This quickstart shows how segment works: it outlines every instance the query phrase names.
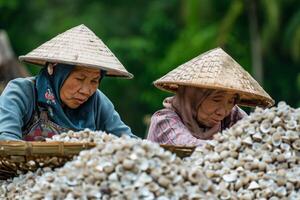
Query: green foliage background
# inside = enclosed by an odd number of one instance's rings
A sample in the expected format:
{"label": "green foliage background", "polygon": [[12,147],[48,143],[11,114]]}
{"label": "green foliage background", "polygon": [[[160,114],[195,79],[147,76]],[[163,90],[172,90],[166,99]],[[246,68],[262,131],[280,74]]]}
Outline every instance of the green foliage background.
{"label": "green foliage background", "polygon": [[[160,91],[153,86],[152,82],[177,66],[207,50],[219,46],[223,48],[248,71],[252,74],[251,51],[251,41],[249,33],[249,0],[150,0],[41,0],[37,1],[19,0],[0,0],[0,29],[5,29],[8,33],[16,55],[23,55],[60,33],[79,24],[84,24],[96,33],[135,77],[133,80],[110,78],[105,78],[99,88],[111,99],[122,118],[133,130],[135,134],[144,137],[146,131],[145,118],[162,107],[161,102],[169,94]],[[283,100],[293,107],[300,107],[300,0],[254,0],[257,7],[258,32],[261,39],[263,70],[263,87],[277,102]],[[27,66],[31,73],[36,74],[40,68],[32,66]]]}

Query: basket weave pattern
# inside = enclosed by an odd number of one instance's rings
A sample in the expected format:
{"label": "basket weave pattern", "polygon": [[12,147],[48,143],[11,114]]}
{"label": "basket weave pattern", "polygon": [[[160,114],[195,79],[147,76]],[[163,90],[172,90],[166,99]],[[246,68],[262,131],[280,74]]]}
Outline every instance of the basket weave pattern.
{"label": "basket weave pattern", "polygon": [[0,141],[0,179],[6,179],[17,175],[19,170],[21,172],[34,171],[38,168],[43,167],[48,167],[53,168],[62,166],[66,162],[72,159],[74,155],[78,155],[81,150],[93,148],[97,144],[91,143],[84,143],[62,142],[34,142],[12,141]]}

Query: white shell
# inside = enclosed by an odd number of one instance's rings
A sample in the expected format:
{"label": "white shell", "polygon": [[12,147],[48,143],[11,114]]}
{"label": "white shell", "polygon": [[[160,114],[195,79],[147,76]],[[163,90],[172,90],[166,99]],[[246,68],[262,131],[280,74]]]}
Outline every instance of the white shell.
{"label": "white shell", "polygon": [[245,144],[252,145],[253,142],[250,136],[247,137],[241,141],[243,142],[241,143]]}
{"label": "white shell", "polygon": [[257,182],[253,181],[249,184],[248,189],[251,190],[252,190],[260,188],[260,187]]}
{"label": "white shell", "polygon": [[268,120],[264,120],[261,122],[260,129],[262,133],[268,133],[271,129],[272,125],[270,121]]}
{"label": "white shell", "polygon": [[292,147],[296,150],[300,150],[300,139],[298,139],[294,141],[292,145]]}
{"label": "white shell", "polygon": [[272,144],[275,146],[279,146],[280,145],[282,141],[282,137],[281,134],[280,134],[276,132],[276,134],[275,132],[272,136]]}
{"label": "white shell", "polygon": [[237,174],[235,173],[230,173],[232,174],[227,174],[223,175],[223,177],[224,181],[228,182],[232,182],[236,180],[237,178]]}

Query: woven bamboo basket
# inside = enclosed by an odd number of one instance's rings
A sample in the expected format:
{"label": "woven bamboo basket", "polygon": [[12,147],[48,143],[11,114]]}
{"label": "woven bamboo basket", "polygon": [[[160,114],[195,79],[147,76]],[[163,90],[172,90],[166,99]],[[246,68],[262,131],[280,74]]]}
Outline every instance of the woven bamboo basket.
{"label": "woven bamboo basket", "polygon": [[[5,179],[19,175],[18,172],[23,172],[34,171],[42,167],[47,167],[54,168],[62,166],[68,161],[72,159],[76,155],[78,155],[80,151],[92,148],[97,145],[94,143],[64,142],[35,142],[13,141],[0,141],[0,179]],[[174,146],[170,145],[161,145],[161,147],[174,153],[181,158],[186,157],[191,155],[195,147]]]}
{"label": "woven bamboo basket", "polygon": [[38,168],[43,167],[49,167],[53,168],[62,166],[66,162],[72,159],[74,155],[78,155],[81,150],[88,149],[95,147],[96,144],[92,143],[85,143],[63,142],[34,142],[12,141],[0,141],[0,179],[5,179],[16,176],[19,170],[21,172],[34,171]]}

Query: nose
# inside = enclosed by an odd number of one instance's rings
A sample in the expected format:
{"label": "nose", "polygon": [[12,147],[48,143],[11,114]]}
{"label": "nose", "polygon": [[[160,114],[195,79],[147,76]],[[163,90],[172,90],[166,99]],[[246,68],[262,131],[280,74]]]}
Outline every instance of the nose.
{"label": "nose", "polygon": [[84,84],[83,84],[79,91],[80,93],[86,96],[89,96],[91,92],[90,87],[88,85]]}
{"label": "nose", "polygon": [[215,112],[218,117],[220,117],[220,120],[222,120],[226,117],[227,113],[227,110],[225,106],[221,106],[215,111],[217,112]]}

